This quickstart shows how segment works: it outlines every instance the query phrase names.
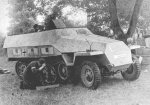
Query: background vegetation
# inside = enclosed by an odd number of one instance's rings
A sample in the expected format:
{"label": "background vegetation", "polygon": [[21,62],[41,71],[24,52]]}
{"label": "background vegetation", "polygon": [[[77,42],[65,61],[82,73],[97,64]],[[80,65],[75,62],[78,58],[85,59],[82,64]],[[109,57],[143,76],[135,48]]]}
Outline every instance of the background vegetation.
{"label": "background vegetation", "polygon": [[[62,18],[70,27],[74,26],[77,27],[86,26],[95,34],[108,37],[114,38],[125,41],[126,43],[126,39],[133,36],[134,32],[142,33],[146,34],[146,31],[149,30],[150,20],[150,12],[149,14],[150,6],[149,8],[150,1],[148,0],[14,0],[10,1],[9,15],[11,19],[11,24],[9,28],[9,35],[21,34],[25,34],[31,32],[33,32],[33,25],[38,22],[37,16],[45,17],[45,18],[49,16],[49,15],[53,13],[58,13],[57,17]],[[83,18],[87,20],[87,24],[85,24],[85,20],[83,23]],[[86,14],[87,18],[84,18]]]}

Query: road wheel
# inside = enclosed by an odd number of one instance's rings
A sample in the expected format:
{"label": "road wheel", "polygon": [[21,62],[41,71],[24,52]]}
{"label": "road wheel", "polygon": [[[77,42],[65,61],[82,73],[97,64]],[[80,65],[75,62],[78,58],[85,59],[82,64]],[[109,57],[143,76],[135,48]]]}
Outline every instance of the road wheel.
{"label": "road wheel", "polygon": [[81,69],[81,76],[80,74],[81,78],[81,81],[83,85],[84,86],[90,89],[97,89],[97,88],[101,82],[101,73],[97,64],[93,62],[89,61],[84,61],[81,66],[80,71]]}
{"label": "road wheel", "polygon": [[63,62],[59,64],[58,67],[58,72],[57,70],[58,74],[58,78],[59,76],[58,80],[59,79],[58,81],[61,83],[66,83],[69,77],[69,73],[68,68],[65,64],[65,62],[64,64]]}
{"label": "road wheel", "polygon": [[42,85],[46,85],[51,84],[52,85],[56,83],[57,77],[56,71],[53,66],[49,65],[47,65],[46,67],[45,65],[43,72]]}
{"label": "road wheel", "polygon": [[139,77],[141,70],[140,64],[137,58],[135,58],[134,57],[133,62],[130,66],[126,71],[122,72],[121,73],[124,79],[129,81],[133,81],[139,78]]}
{"label": "road wheel", "polygon": [[20,79],[23,79],[23,74],[26,69],[27,65],[27,63],[26,62],[18,61],[15,66],[16,73]]}

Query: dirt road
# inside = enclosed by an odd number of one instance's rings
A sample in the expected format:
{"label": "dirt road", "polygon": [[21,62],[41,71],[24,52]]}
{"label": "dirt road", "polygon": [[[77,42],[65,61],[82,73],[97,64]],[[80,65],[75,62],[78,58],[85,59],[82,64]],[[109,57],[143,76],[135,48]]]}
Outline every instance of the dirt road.
{"label": "dirt road", "polygon": [[6,61],[6,58],[2,57],[1,56],[0,61],[1,62],[0,67],[5,68],[11,71],[11,73],[9,74],[0,75],[0,105],[150,105],[150,68],[149,66],[146,70],[145,68],[143,69],[139,79],[137,81],[129,82],[124,80],[120,74],[116,75],[113,77],[108,78],[104,80],[97,90],[95,90],[95,91],[84,88],[79,84],[78,86],[74,86],[71,84],[66,85],[56,88],[54,88],[46,90],[20,90],[19,87],[19,80],[14,71],[14,63]]}

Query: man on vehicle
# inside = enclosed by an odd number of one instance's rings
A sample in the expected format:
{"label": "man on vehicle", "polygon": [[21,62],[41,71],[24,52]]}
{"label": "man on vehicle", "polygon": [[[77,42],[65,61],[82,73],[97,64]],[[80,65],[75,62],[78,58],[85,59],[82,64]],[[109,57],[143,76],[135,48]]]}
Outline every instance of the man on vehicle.
{"label": "man on vehicle", "polygon": [[56,29],[56,27],[54,21],[55,20],[57,16],[56,13],[52,13],[54,14],[48,15],[45,19],[45,24],[44,22],[45,26],[45,30],[51,30]]}
{"label": "man on vehicle", "polygon": [[40,76],[43,69],[46,65],[45,63],[45,59],[41,58],[39,60],[35,61],[33,61],[29,64],[24,72],[23,77],[23,81],[21,81],[20,88],[21,89],[36,89],[36,86],[39,85],[40,81]]}

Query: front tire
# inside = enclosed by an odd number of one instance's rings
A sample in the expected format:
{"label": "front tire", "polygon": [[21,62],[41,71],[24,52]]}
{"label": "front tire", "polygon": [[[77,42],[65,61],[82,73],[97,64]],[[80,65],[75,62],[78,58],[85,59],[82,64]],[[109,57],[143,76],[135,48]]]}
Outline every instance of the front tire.
{"label": "front tire", "polygon": [[81,74],[80,73],[81,81],[82,85],[87,88],[92,89],[97,89],[97,88],[101,82],[101,73],[98,66],[95,62],[88,61],[84,61],[81,66],[80,68]]}
{"label": "front tire", "polygon": [[139,61],[136,57],[135,59],[134,57],[133,62],[130,66],[125,72],[121,72],[122,75],[124,79],[129,81],[133,81],[139,78],[141,71],[141,69]]}

